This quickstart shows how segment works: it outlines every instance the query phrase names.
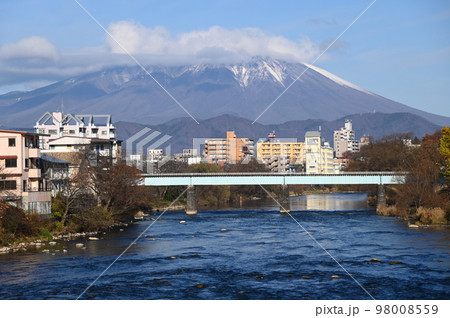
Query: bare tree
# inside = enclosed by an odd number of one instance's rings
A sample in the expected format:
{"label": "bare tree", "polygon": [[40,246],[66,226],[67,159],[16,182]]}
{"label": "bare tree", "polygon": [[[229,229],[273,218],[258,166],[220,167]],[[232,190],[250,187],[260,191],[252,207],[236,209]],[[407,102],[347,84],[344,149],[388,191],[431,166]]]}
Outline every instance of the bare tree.
{"label": "bare tree", "polygon": [[109,212],[113,218],[121,218],[121,214],[125,213],[135,207],[141,196],[143,189],[139,186],[142,182],[141,173],[138,169],[128,166],[124,162],[113,163],[109,158],[103,157],[99,157],[93,161],[91,157],[80,169],[79,176],[79,180],[84,180],[86,187],[90,189],[91,193],[95,196],[97,203],[97,207]]}

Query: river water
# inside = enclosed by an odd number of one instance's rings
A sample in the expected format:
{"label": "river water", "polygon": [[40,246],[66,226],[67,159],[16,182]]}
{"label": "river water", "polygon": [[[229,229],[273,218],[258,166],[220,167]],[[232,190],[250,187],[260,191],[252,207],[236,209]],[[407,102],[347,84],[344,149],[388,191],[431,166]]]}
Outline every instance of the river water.
{"label": "river water", "polygon": [[[75,299],[83,293],[80,299],[372,299],[450,299],[450,231],[446,229],[411,229],[400,219],[377,216],[366,204],[366,194],[317,194],[291,198],[292,217],[280,214],[275,203],[268,201],[249,202],[246,208],[200,211],[198,215],[188,217],[182,212],[167,212],[159,218],[131,248],[122,256],[84,293],[83,292],[153,221],[158,215],[130,225],[122,231],[118,229],[101,236],[99,241],[80,240],[58,242],[57,246],[43,247],[51,249],[49,255],[38,251],[0,255],[0,299]],[[88,247],[84,250],[75,247],[80,241]],[[369,262],[375,257],[382,262]],[[64,247],[68,253],[61,252]]]}

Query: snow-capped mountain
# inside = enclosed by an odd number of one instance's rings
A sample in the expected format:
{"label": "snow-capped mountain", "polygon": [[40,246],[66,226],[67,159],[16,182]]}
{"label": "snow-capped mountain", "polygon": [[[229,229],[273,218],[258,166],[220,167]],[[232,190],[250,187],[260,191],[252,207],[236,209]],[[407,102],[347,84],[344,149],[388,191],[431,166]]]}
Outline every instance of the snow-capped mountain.
{"label": "snow-capped mountain", "polygon": [[[178,66],[171,67],[154,65],[148,66],[147,71],[196,119],[201,120],[224,114],[229,114],[254,120],[288,87],[287,91],[257,120],[261,123],[274,124],[294,120],[316,119],[333,120],[351,114],[374,112],[390,113],[401,112],[414,113],[440,125],[449,124],[450,119],[418,110],[371,93],[320,68],[299,63],[289,63],[269,58],[255,57],[249,61],[231,65],[213,65],[209,64]],[[39,117],[47,111],[63,110],[67,112],[90,114],[112,114],[114,121],[126,121],[147,124],[157,124],[188,115],[145,71],[137,67],[117,67],[98,72],[72,78],[29,92],[13,92],[0,96],[0,125],[12,127],[31,127]]]}

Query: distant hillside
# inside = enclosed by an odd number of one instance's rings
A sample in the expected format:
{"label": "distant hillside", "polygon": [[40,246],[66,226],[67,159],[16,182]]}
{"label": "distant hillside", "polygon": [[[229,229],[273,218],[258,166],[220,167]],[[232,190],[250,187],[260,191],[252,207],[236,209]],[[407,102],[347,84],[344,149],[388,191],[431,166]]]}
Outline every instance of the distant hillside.
{"label": "distant hillside", "polygon": [[127,122],[116,122],[118,137],[124,141],[131,136],[146,127],[159,132],[163,135],[169,135],[173,137],[160,147],[162,148],[171,145],[172,153],[180,152],[185,148],[192,147],[192,138],[224,138],[226,130],[234,130],[238,137],[248,137],[256,140],[266,137],[268,133],[274,130],[278,138],[296,138],[303,142],[306,131],[317,130],[321,127],[323,137],[332,144],[333,131],[339,129],[344,126],[345,119],[351,119],[358,139],[364,136],[372,136],[376,139],[396,133],[412,132],[414,136],[421,138],[426,134],[431,134],[442,127],[432,123],[416,115],[408,113],[395,113],[391,114],[377,113],[367,113],[346,116],[332,121],[315,119],[290,121],[282,124],[265,125],[257,123],[253,124],[251,120],[230,115],[223,115],[200,121],[200,125],[196,124],[191,118],[178,118],[159,125],[145,125]]}

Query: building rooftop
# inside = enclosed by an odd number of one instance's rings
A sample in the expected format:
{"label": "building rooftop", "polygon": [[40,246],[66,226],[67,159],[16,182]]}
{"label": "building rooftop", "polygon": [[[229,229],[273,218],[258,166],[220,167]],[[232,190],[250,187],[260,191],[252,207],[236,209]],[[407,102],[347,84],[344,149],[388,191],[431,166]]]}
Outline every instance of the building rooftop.
{"label": "building rooftop", "polygon": [[10,130],[0,130],[0,133],[11,133],[24,135],[35,136],[50,136],[46,134],[42,134],[33,132],[24,131]]}
{"label": "building rooftop", "polygon": [[46,154],[41,153],[40,156],[40,158],[46,161],[54,163],[66,164],[70,164],[70,162],[60,159],[50,156]]}
{"label": "building rooftop", "polygon": [[305,135],[305,137],[321,137],[321,132],[319,131],[307,131]]}

